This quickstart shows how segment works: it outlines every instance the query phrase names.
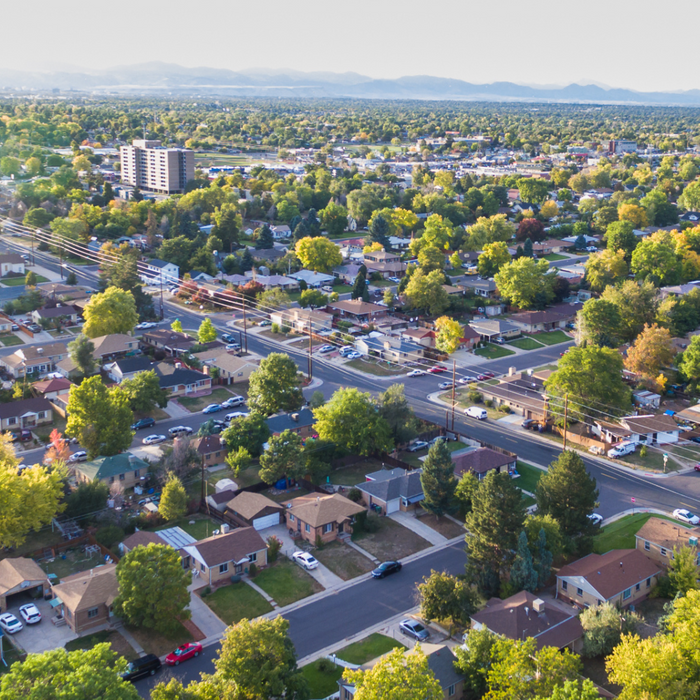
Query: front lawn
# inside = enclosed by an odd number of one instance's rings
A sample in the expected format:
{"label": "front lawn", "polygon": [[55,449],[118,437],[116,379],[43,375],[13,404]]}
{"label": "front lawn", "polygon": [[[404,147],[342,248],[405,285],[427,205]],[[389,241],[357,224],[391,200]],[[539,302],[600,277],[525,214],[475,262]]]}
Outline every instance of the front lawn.
{"label": "front lawn", "polygon": [[387,653],[396,648],[406,649],[399,641],[378,633],[374,633],[365,639],[350,645],[337,652],[337,657],[349,663],[360,665]]}
{"label": "front lawn", "polygon": [[194,641],[192,635],[179,621],[173,634],[166,636],[152,629],[141,628],[125,625],[126,629],[131,633],[141,647],[148,653],[152,653],[159,657],[167,654],[171,652],[179,646],[185,643]]}
{"label": "front lawn", "polygon": [[526,350],[526,351],[538,349],[544,347],[542,344],[529,337],[524,337],[514,340],[508,341],[508,344],[512,345],[522,350]]}
{"label": "front lawn", "polygon": [[436,518],[433,514],[427,513],[419,520],[422,524],[426,525],[448,539],[452,539],[465,534],[464,526],[446,517]]}
{"label": "front lawn", "polygon": [[489,343],[482,347],[475,350],[475,354],[490,359],[496,359],[516,354],[513,351],[499,345]]}
{"label": "front lawn", "polygon": [[26,342],[14,334],[8,332],[6,333],[0,334],[0,342],[6,347],[24,344]]}
{"label": "front lawn", "polygon": [[[231,392],[224,388],[219,387],[213,390],[210,395],[197,397],[174,397],[182,406],[191,412],[198,412],[202,410],[211,403],[221,403],[232,396]],[[213,413],[211,417],[216,417]]]}
{"label": "front lawn", "polygon": [[77,638],[66,643],[65,647],[67,651],[84,650],[88,650],[101,643],[109,643],[114,652],[130,661],[139,657],[133,648],[118,631],[103,630],[95,633]]}
{"label": "front lawn", "polygon": [[563,331],[557,329],[557,331],[538,333],[533,335],[532,337],[541,343],[549,346],[573,340],[570,336]]}
{"label": "front lawn", "polygon": [[325,698],[338,691],[338,681],[342,676],[344,668],[333,664],[329,659],[321,658],[301,668],[301,671],[308,684],[310,698],[315,699]]}
{"label": "front lawn", "polygon": [[568,256],[563,255],[554,253],[550,253],[550,254],[540,257],[551,262],[559,261],[568,259]]}
{"label": "front lawn", "polygon": [[646,513],[637,513],[626,516],[602,528],[598,535],[594,539],[593,551],[599,554],[602,554],[614,549],[630,549],[634,548],[636,543],[635,536],[638,531],[651,517],[655,517],[670,520],[680,527],[685,527],[682,523],[661,515]]}
{"label": "front lawn", "polygon": [[262,596],[246,583],[239,582],[217,588],[213,593],[201,597],[204,601],[218,617],[228,625],[235,624],[244,618],[253,619],[270,612],[273,608]]}
{"label": "front lawn", "polygon": [[545,472],[538,468],[523,462],[519,461],[517,463],[517,470],[520,475],[520,477],[515,480],[516,485],[523,491],[527,491],[534,494],[540,478]]}
{"label": "front lawn", "polygon": [[[213,535],[214,530],[220,529],[221,524],[218,522],[199,514],[195,514],[190,516],[186,516],[158,528],[160,530],[178,526],[197,540],[201,540]],[[189,521],[193,521],[191,525]]]}
{"label": "front lawn", "polygon": [[253,581],[261,588],[281,607],[285,606],[323,590],[323,587],[297,565],[287,560],[281,560],[260,572]]}
{"label": "front lawn", "polygon": [[[21,286],[25,284],[26,275],[21,277],[3,278],[2,280],[2,284],[12,287],[17,286]],[[41,275],[36,274],[37,283],[44,283],[50,281]]]}
{"label": "front lawn", "polygon": [[401,559],[429,547],[430,543],[412,531],[387,517],[379,517],[380,526],[376,533],[356,532],[352,535],[352,539],[363,549],[367,551],[377,559],[383,561]]}
{"label": "front lawn", "polygon": [[375,567],[372,561],[355,550],[339,542],[334,542],[314,551],[314,556],[334,573],[344,580],[349,580],[372,570]]}

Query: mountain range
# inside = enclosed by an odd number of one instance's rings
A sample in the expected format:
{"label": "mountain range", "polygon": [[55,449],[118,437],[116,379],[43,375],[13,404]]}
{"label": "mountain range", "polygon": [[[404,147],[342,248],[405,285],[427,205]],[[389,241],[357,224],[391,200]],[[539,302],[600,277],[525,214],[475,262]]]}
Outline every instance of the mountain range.
{"label": "mountain range", "polygon": [[376,79],[355,73],[305,72],[257,68],[241,71],[203,67],[191,68],[160,62],[152,62],[94,71],[74,69],[51,72],[23,71],[0,67],[0,92],[74,91],[100,95],[108,94],[219,97],[251,97],[256,96],[279,97],[344,98],[543,102],[571,103],[700,106],[700,90],[669,92],[641,92],[623,88],[610,88],[596,84],[553,86],[524,85],[508,82],[477,84],[460,80],[430,76],[407,76],[395,79]]}

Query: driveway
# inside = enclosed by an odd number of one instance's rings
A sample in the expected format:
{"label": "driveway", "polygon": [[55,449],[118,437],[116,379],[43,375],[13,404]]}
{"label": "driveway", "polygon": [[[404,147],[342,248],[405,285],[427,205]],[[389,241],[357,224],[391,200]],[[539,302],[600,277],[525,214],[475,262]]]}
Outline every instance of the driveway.
{"label": "driveway", "polygon": [[423,523],[411,514],[402,511],[398,511],[389,515],[388,517],[421,537],[429,542],[433,545],[439,545],[448,542],[447,538]]}
{"label": "driveway", "polygon": [[[206,604],[200,597],[191,590],[189,608],[191,612],[191,620],[207,638],[219,636],[226,630],[227,626]],[[196,579],[197,583],[201,583]]]}
{"label": "driveway", "polygon": [[23,623],[24,629],[12,636],[27,653],[40,653],[64,646],[69,641],[76,639],[78,635],[72,631],[68,625],[58,627],[51,623],[51,619],[55,614],[48,602],[42,599],[32,601],[40,611],[42,618],[39,623],[31,626],[27,625],[19,613],[19,607],[30,602],[28,598],[7,610]]}

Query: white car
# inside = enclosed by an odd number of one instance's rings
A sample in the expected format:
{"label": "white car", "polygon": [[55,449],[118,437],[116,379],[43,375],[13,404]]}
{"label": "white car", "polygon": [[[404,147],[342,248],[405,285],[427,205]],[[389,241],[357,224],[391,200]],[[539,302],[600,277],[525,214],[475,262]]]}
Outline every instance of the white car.
{"label": "white car", "polygon": [[362,353],[355,351],[352,352],[347,354],[346,357],[348,359],[358,359],[362,357]]}
{"label": "white car", "polygon": [[319,354],[326,354],[334,351],[335,350],[335,346],[329,344],[325,344],[327,345],[324,345],[318,349]]}
{"label": "white car", "polygon": [[249,417],[251,413],[247,412],[237,411],[239,412],[234,412],[226,414],[224,418],[224,422],[229,423],[233,420],[238,418]]}
{"label": "white car", "polygon": [[700,524],[700,517],[685,509],[675,509],[672,514],[674,518],[680,521],[694,526]]}
{"label": "white car", "polygon": [[155,434],[146,437],[141,441],[145,445],[151,445],[160,443],[166,441],[167,437],[164,435],[159,435]]}
{"label": "white car", "polygon": [[70,455],[67,461],[70,463],[82,462],[87,460],[87,451],[76,451]]}
{"label": "white car", "polygon": [[593,524],[598,525],[602,524],[603,518],[600,514],[596,513],[592,513],[587,516],[590,520],[591,520]]}
{"label": "white car", "polygon": [[407,451],[412,452],[416,452],[429,447],[428,443],[426,441],[418,440],[408,446]]}
{"label": "white car", "polygon": [[294,561],[307,570],[311,570],[316,568],[319,566],[319,562],[310,554],[306,552],[298,551],[293,553],[292,558]]}
{"label": "white car", "polygon": [[171,437],[176,437],[183,434],[188,435],[193,433],[193,428],[186,426],[174,426],[167,431]]}
{"label": "white car", "polygon": [[469,375],[462,377],[457,380],[457,383],[464,385],[465,384],[478,382],[478,381],[477,377],[473,376],[467,376]]}
{"label": "white car", "polygon": [[158,325],[157,324],[152,322],[144,322],[135,326],[136,331],[137,330],[144,330],[154,328]]}
{"label": "white car", "polygon": [[241,347],[239,343],[230,343],[225,346],[226,351],[236,351],[241,350]]}
{"label": "white car", "polygon": [[0,616],[0,628],[8,634],[13,634],[22,630],[24,625],[13,615],[9,613],[5,613]]}
{"label": "white car", "polygon": [[444,382],[439,383],[439,389],[449,389],[453,387],[453,383],[448,381]]}
{"label": "white car", "polygon": [[425,376],[427,373],[423,370],[417,369],[410,371],[407,375],[407,377],[412,377]]}
{"label": "white car", "polygon": [[31,603],[20,607],[19,610],[20,614],[27,624],[38,624],[41,620],[41,614],[35,604]]}
{"label": "white car", "polygon": [[237,395],[230,398],[221,403],[222,408],[231,408],[239,406],[245,404],[245,398]]}

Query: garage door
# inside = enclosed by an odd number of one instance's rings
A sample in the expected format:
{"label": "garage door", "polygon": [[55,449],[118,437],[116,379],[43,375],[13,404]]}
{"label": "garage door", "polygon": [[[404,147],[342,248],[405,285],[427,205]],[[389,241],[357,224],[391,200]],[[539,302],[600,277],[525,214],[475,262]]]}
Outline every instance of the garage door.
{"label": "garage door", "polygon": [[279,513],[273,513],[273,514],[256,519],[253,521],[253,525],[254,529],[259,530],[274,526],[279,524],[280,520]]}
{"label": "garage door", "polygon": [[400,504],[399,499],[395,499],[387,503],[387,514],[390,514],[399,511]]}

